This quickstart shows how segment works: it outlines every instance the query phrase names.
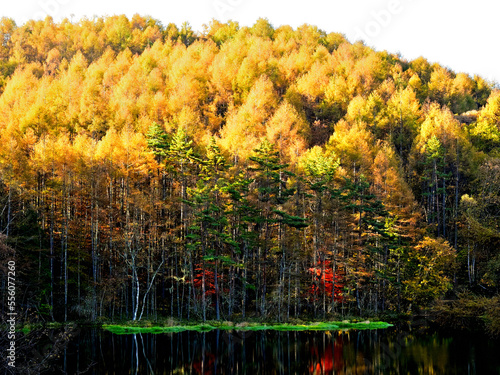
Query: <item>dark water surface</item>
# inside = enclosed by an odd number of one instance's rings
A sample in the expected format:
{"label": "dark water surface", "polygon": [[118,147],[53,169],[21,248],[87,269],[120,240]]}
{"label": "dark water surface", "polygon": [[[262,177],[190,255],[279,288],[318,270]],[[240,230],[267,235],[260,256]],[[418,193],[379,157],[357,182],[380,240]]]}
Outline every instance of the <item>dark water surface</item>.
{"label": "dark water surface", "polygon": [[500,374],[500,342],[485,337],[461,334],[448,335],[416,330],[403,330],[392,328],[384,330],[339,332],[335,331],[283,332],[267,331],[253,332],[233,331],[189,332],[166,334],[143,334],[117,335],[98,329],[77,329],[66,342],[53,332],[47,336],[44,344],[40,346],[36,355],[46,358],[55,353],[51,363],[41,372],[48,374],[160,374],[295,374]]}

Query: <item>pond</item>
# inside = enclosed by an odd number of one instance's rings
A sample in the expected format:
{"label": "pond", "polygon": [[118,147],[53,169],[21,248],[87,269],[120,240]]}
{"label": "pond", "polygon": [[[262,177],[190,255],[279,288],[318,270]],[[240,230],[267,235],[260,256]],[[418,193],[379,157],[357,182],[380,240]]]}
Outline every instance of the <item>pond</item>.
{"label": "pond", "polygon": [[500,374],[500,342],[485,337],[461,334],[446,334],[415,329],[409,330],[392,327],[384,330],[342,331],[217,331],[156,334],[136,334],[118,335],[99,329],[76,329],[64,331],[45,331],[43,339],[26,359],[27,363],[32,359],[39,367],[37,372],[51,374],[177,374],[373,374]]}

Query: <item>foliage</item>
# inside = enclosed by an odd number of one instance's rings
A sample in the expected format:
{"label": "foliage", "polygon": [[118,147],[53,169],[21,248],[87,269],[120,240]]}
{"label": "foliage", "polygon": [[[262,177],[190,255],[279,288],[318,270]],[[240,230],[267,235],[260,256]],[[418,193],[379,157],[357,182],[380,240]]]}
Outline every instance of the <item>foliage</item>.
{"label": "foliage", "polygon": [[138,320],[162,317],[205,321],[252,317],[266,320],[273,316],[281,323],[298,317],[327,318],[413,311],[442,298],[454,288],[465,287],[490,297],[499,293],[499,206],[500,202],[499,131],[500,93],[480,77],[470,77],[420,58],[409,62],[397,55],[373,50],[362,43],[351,44],[341,34],[327,33],[312,25],[274,27],[263,18],[250,27],[213,21],[197,34],[188,23],[165,26],[151,17],[117,16],[70,21],[32,20],[19,26],[4,17],[0,22],[0,224],[2,259],[13,254],[23,266],[18,279],[23,288],[23,316],[33,320],[110,319]]}
{"label": "foliage", "polygon": [[500,296],[489,297],[475,295],[468,292],[463,292],[458,295],[458,299],[446,304],[444,303],[437,304],[434,310],[437,315],[437,321],[442,325],[456,329],[474,331],[486,329],[490,335],[499,337],[500,333]]}

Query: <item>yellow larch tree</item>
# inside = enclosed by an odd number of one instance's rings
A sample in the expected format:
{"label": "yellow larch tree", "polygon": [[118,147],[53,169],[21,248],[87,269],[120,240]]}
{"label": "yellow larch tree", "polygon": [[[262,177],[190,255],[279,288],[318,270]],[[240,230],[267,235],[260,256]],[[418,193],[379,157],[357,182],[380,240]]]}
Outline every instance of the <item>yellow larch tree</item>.
{"label": "yellow larch tree", "polygon": [[369,176],[376,150],[376,146],[374,138],[371,132],[367,129],[367,125],[363,122],[350,123],[344,120],[340,120],[335,126],[334,132],[326,146],[326,150],[333,152],[340,158],[340,165],[349,175],[362,173]]}
{"label": "yellow larch tree", "polygon": [[225,126],[221,131],[221,144],[223,148],[238,156],[245,158],[260,144],[260,138],[266,135],[266,124],[272,115],[278,104],[278,97],[270,80],[267,76],[263,75],[256,81],[249,94],[244,104],[229,115]]}
{"label": "yellow larch tree", "polygon": [[300,155],[308,148],[310,135],[310,131],[309,126],[303,115],[298,112],[289,102],[283,101],[278,108],[271,119],[266,123],[266,135],[268,140],[277,146],[285,162],[290,163],[295,163]]}

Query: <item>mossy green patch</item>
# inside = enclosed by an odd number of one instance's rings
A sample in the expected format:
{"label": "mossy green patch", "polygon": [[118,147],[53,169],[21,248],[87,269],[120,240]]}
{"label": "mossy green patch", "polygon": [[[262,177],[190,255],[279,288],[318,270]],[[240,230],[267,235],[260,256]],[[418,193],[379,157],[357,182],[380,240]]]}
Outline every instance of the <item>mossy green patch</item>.
{"label": "mossy green patch", "polygon": [[297,324],[260,324],[254,323],[226,324],[217,324],[213,322],[210,324],[186,325],[181,326],[163,327],[160,326],[150,327],[112,325],[103,325],[103,328],[115,334],[153,333],[170,333],[188,331],[206,332],[217,329],[222,330],[253,331],[269,330],[282,331],[328,331],[332,330],[365,329],[384,329],[393,325],[385,322],[372,322],[366,321],[353,323],[347,322],[326,322],[296,325]]}
{"label": "mossy green patch", "polygon": [[181,332],[189,330],[201,332],[204,332],[212,330],[217,328],[207,325],[180,326],[166,327],[161,327],[157,326],[153,327],[128,326],[112,325],[103,325],[102,327],[107,330],[115,334],[128,334],[147,333],[151,333],[155,334],[160,333],[172,333]]}

